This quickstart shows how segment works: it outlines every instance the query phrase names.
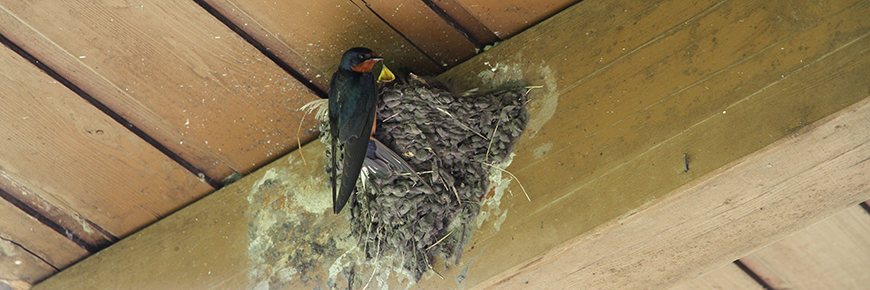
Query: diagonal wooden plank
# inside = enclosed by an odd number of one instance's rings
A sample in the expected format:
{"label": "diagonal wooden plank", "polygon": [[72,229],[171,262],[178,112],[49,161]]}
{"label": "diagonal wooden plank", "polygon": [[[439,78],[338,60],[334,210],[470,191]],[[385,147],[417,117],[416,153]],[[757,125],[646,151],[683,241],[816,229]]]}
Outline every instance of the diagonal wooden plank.
{"label": "diagonal wooden plank", "polygon": [[20,246],[3,238],[0,238],[0,287],[4,287],[4,289],[28,289],[30,285],[54,273],[56,270],[49,265]]}
{"label": "diagonal wooden plank", "polygon": [[500,38],[506,39],[522,31],[555,14],[565,8],[579,1],[575,0],[543,1],[501,0],[455,0],[467,10],[478,18],[491,31]]}
{"label": "diagonal wooden plank", "polygon": [[[245,173],[296,147],[296,131],[303,113],[295,111],[302,105],[316,98],[309,90],[193,1],[160,1],[147,3],[116,1],[1,1],[0,6],[0,32],[5,36],[90,95],[140,128],[146,133],[205,173],[211,179],[220,180],[235,171]],[[304,135],[303,141],[311,140],[314,136]]]}
{"label": "diagonal wooden plank", "polygon": [[798,232],[756,252],[751,255],[765,265],[789,286],[794,289],[859,289],[865,286],[870,278],[865,272],[870,266],[870,216],[861,206],[852,206],[847,210],[813,225],[805,230]]}
{"label": "diagonal wooden plank", "polygon": [[443,69],[452,67],[474,55],[477,50],[474,44],[427,6],[423,1],[383,0],[379,1],[361,1],[388,22],[391,26],[399,31],[428,56],[437,61],[439,66]]}
{"label": "diagonal wooden plank", "polygon": [[4,96],[4,105],[0,107],[0,123],[4,124],[3,136],[0,140],[0,187],[52,219],[57,212],[77,223],[78,227],[62,223],[80,237],[100,230],[93,227],[101,227],[113,236],[124,236],[150,223],[213,190],[198,178],[121,126],[9,49],[0,49],[0,67],[5,68],[0,74],[0,95]]}
{"label": "diagonal wooden plank", "polygon": [[329,79],[337,67],[340,56],[346,49],[356,46],[366,46],[385,57],[386,64],[393,68],[409,68],[420,74],[435,74],[441,72],[442,68],[416,49],[385,23],[370,12],[361,1],[330,0],[326,1],[288,1],[268,2],[248,0],[203,0],[205,2],[238,26],[324,91],[328,88]]}
{"label": "diagonal wooden plank", "polygon": [[684,284],[676,287],[671,288],[671,290],[699,290],[734,289],[761,290],[765,289],[762,285],[758,283],[734,263],[728,263],[720,268],[708,273],[703,273],[703,275]]}
{"label": "diagonal wooden plank", "polygon": [[62,269],[87,256],[89,253],[65,237],[42,224],[34,218],[5,201],[0,201],[0,214],[3,218],[0,222],[0,238],[11,241],[25,249],[54,268]]}

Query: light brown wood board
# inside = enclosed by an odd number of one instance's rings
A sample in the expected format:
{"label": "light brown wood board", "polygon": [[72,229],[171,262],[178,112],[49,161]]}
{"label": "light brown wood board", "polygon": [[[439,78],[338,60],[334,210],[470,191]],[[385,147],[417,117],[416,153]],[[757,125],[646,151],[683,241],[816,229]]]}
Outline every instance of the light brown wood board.
{"label": "light brown wood board", "polygon": [[[3,218],[0,221],[0,239],[13,242],[19,246],[24,248],[29,254],[34,256],[50,266],[58,269],[62,269],[87,256],[88,252],[65,237],[46,226],[42,224],[37,220],[9,203],[3,202],[0,205],[0,214]],[[10,277],[3,277],[4,280]],[[24,231],[19,229],[27,229]]]}
{"label": "light brown wood board", "polygon": [[[0,107],[0,123],[4,124],[3,136],[0,140],[0,187],[49,217],[60,216],[58,222],[81,237],[93,236],[97,240],[101,234],[94,224],[115,236],[124,236],[170,213],[211,191],[211,187],[89,104],[78,96],[9,49],[3,48],[0,52],[0,67],[5,68],[0,75],[0,94],[4,99],[4,105]],[[70,263],[69,258],[60,257],[44,257],[50,261],[57,259],[61,265]]]}
{"label": "light brown wood board", "polygon": [[870,280],[866,270],[870,268],[870,228],[870,214],[858,206],[853,206],[845,211],[815,224],[805,230],[789,236],[778,242],[753,253],[752,256],[764,265],[783,282],[780,286],[796,289],[859,289],[867,285]]}
{"label": "light brown wood board", "polygon": [[10,286],[23,283],[27,285],[33,284],[56,272],[60,268],[64,268],[88,255],[86,251],[65,237],[54,231],[7,202],[0,202],[0,253],[0,289],[4,283]]}
{"label": "light brown wood board", "polygon": [[29,288],[32,284],[57,271],[44,261],[33,255],[19,245],[4,239],[0,239],[0,288],[17,290]]}
{"label": "light brown wood board", "polygon": [[[517,0],[453,0],[458,3],[466,10],[477,18],[493,33],[498,37],[502,39],[506,39],[543,20],[553,15],[571,5],[580,1],[573,0],[539,1]],[[441,1],[435,0],[436,3]]]}
{"label": "light brown wood board", "polygon": [[364,1],[372,10],[398,30],[428,56],[437,61],[437,65],[441,67],[442,71],[454,66],[474,55],[477,49],[475,45],[433,11],[422,1],[388,0],[380,1]]}
{"label": "light brown wood board", "polygon": [[395,69],[406,67],[422,74],[436,74],[445,70],[416,49],[385,23],[369,11],[364,4],[358,1],[287,1],[269,2],[246,0],[206,0],[206,2],[267,48],[324,91],[328,89],[329,78],[337,68],[340,56],[346,49],[356,46],[366,46],[383,56],[388,67]]}
{"label": "light brown wood board", "polygon": [[[126,2],[122,1],[0,1],[0,33],[100,102],[126,119],[204,173],[206,177],[219,181],[235,171],[246,173],[297,147],[296,132],[303,113],[297,109],[317,96],[193,1]],[[303,133],[303,142],[313,139],[313,135]],[[310,119],[304,128],[310,128],[314,124]]]}
{"label": "light brown wood board", "polygon": [[679,286],[671,288],[671,290],[713,290],[730,289],[761,290],[765,289],[762,285],[757,282],[734,263],[728,263],[720,268],[708,273],[703,273],[703,275]]}
{"label": "light brown wood board", "polygon": [[485,18],[488,24],[498,28],[503,38],[516,33],[563,9],[575,1],[551,1],[542,5],[532,1],[515,1],[500,4],[495,1],[468,1],[438,0],[429,2],[447,15],[458,29],[421,1],[286,1],[270,2],[247,0],[203,0],[209,5],[317,86],[326,92],[330,75],[337,67],[339,55],[347,48],[355,46],[367,46],[385,57],[385,63],[392,68],[406,68],[422,75],[435,75],[476,54],[475,46],[457,30],[462,29],[482,45],[491,44],[499,40],[481,19]]}

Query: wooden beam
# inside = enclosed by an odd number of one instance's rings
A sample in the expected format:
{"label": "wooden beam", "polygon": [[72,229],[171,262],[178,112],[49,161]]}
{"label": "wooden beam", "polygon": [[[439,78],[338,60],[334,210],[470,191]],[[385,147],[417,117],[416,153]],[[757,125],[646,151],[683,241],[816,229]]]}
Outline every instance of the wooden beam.
{"label": "wooden beam", "polygon": [[[499,229],[485,225],[475,235],[478,249],[464,255],[475,255],[483,244],[498,249],[473,260],[487,266],[470,268],[467,282],[471,285],[508,270],[510,266],[524,263],[575,237],[659,199],[683,185],[755,151],[867,96],[864,76],[870,73],[870,58],[866,49],[870,44],[870,23],[859,15],[870,11],[867,1],[848,1],[818,5],[807,2],[804,10],[794,10],[789,1],[760,2],[695,1],[630,2],[584,1],[440,76],[461,91],[473,88],[488,89],[508,80],[521,79],[544,88],[533,92],[530,123],[516,150],[517,155],[510,169],[523,183],[533,202],[526,202],[515,196],[503,206],[511,210]],[[685,155],[691,170],[685,171]],[[771,19],[792,19],[785,23]]]}
{"label": "wooden beam", "polygon": [[558,288],[605,289],[664,288],[721,266],[819,221],[870,198],[870,188],[867,183],[870,172],[870,133],[864,128],[870,121],[870,98],[861,102],[782,140],[713,172],[698,180],[684,186],[648,207],[625,215],[563,244],[534,260],[517,266],[487,281],[482,285],[508,289],[532,287],[554,289]]}
{"label": "wooden beam", "polygon": [[[870,196],[862,184],[867,154],[867,101],[813,125],[807,126],[867,97],[865,77],[870,73],[870,19],[870,2],[852,1],[794,6],[790,1],[755,2],[703,1],[620,2],[588,0],[578,4],[440,76],[460,90],[491,87],[516,78],[545,88],[533,92],[530,123],[518,146],[511,170],[523,183],[532,199],[530,203],[513,184],[497,208],[483,208],[490,218],[479,227],[458,264],[446,269],[436,263],[443,280],[432,274],[417,284],[423,288],[465,287],[662,288],[720,266]],[[149,284],[236,288],[263,285],[281,288],[339,285],[350,275],[360,289],[376,273],[375,284],[396,287],[403,285],[384,277],[392,271],[347,270],[348,260],[356,259],[355,241],[347,239],[345,216],[322,215],[328,210],[329,194],[324,185],[322,144],[314,142],[145,230],[37,285],[36,290],[79,284],[82,288]]]}

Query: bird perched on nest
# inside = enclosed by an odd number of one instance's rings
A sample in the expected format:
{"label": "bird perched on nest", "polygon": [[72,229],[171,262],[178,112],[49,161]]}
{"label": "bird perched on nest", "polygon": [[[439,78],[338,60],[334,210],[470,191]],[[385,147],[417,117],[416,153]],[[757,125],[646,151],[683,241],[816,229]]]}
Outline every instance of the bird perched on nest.
{"label": "bird perched on nest", "polygon": [[[333,190],[333,208],[335,215],[340,212],[356,188],[356,184],[364,164],[366,164],[367,172],[386,175],[385,171],[397,166],[410,171],[406,163],[402,164],[391,162],[400,159],[393,152],[371,137],[375,129],[375,117],[378,102],[377,83],[372,72],[375,63],[382,60],[371,49],[360,47],[350,49],[343,54],[337,72],[332,76],[329,93],[329,132],[332,147],[335,153],[331,157],[332,169],[330,179]],[[384,67],[378,80],[393,79],[392,73]],[[342,160],[340,186],[336,186],[338,170],[337,160],[340,156]]]}

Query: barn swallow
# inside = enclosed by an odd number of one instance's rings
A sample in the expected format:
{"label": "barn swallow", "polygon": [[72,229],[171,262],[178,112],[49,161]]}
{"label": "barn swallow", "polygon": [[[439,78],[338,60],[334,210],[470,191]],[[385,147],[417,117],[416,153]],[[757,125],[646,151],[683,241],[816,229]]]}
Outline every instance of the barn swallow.
{"label": "barn swallow", "polygon": [[[331,161],[333,170],[330,177],[330,181],[333,189],[333,208],[335,215],[341,211],[355,189],[366,154],[374,127],[375,117],[378,101],[377,84],[372,71],[374,64],[381,60],[373,51],[367,48],[358,47],[350,49],[343,54],[337,71],[332,77],[328,94],[329,102],[328,111],[331,141],[333,152]],[[337,176],[337,158],[343,155],[340,186],[336,186]]]}

